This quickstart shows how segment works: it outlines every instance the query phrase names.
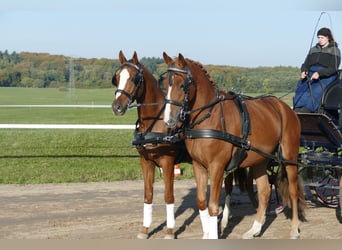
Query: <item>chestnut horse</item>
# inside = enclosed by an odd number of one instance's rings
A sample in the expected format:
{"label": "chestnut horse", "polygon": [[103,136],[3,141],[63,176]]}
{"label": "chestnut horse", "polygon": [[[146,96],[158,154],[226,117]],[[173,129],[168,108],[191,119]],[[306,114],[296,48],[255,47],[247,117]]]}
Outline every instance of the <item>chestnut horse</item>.
{"label": "chestnut horse", "polygon": [[[174,208],[174,164],[178,162],[186,162],[191,163],[191,159],[186,150],[183,138],[180,142],[176,128],[169,132],[163,121],[163,111],[165,107],[165,97],[156,80],[152,74],[140,63],[136,52],[135,51],[132,58],[128,61],[121,50],[119,53],[119,60],[122,65],[116,72],[112,80],[113,85],[117,88],[112,106],[113,113],[116,115],[124,115],[128,107],[136,100],[138,108],[138,118],[134,144],[135,144],[140,155],[140,159],[144,182],[144,210],[143,227],[137,238],[148,238],[148,231],[152,221],[153,184],[155,175],[155,166],[162,168],[165,187],[165,193],[164,197],[166,205],[167,219],[166,239],[174,238],[173,231],[175,225]],[[246,172],[240,170],[235,172],[235,180],[238,184],[241,191],[246,190],[247,182]],[[233,175],[228,175],[225,179],[225,188],[226,196],[229,197],[232,192]],[[229,205],[229,200],[227,197],[222,221],[222,225],[226,225],[230,216]],[[252,187],[248,187],[251,193],[253,191]]]}
{"label": "chestnut horse", "polygon": [[[113,77],[112,82],[117,88],[112,106],[113,113],[116,115],[124,115],[128,107],[135,101],[137,102],[138,120],[136,125],[135,138],[134,142],[140,155],[140,160],[144,182],[144,196],[143,227],[137,238],[148,239],[148,230],[152,223],[153,189],[153,185],[155,177],[155,166],[159,166],[162,170],[165,188],[164,197],[166,205],[166,239],[173,239],[174,235],[173,230],[175,225],[174,206],[174,163],[184,161],[190,162],[189,158],[183,143],[171,143],[172,139],[177,139],[177,135],[173,135],[167,134],[167,130],[162,118],[163,111],[165,107],[165,98],[163,92],[158,86],[158,82],[150,72],[140,63],[136,52],[134,52],[132,59],[128,61],[121,50],[119,53],[119,60],[122,65],[117,71]],[[183,155],[186,159],[180,159]]]}
{"label": "chestnut horse", "polygon": [[[300,139],[300,123],[296,114],[287,104],[275,97],[249,98],[221,91],[211,80],[207,72],[200,63],[184,58],[181,53],[174,59],[170,58],[164,51],[163,56],[168,68],[164,83],[167,93],[164,120],[166,125],[171,129],[181,120],[185,125],[185,145],[192,159],[197,188],[197,200],[203,231],[203,238],[218,238],[217,219],[219,212],[219,200],[221,187],[225,170],[230,171],[238,167],[243,168],[252,167],[257,186],[259,202],[255,219],[252,228],[242,236],[245,238],[252,238],[261,234],[262,226],[265,221],[265,214],[271,190],[266,172],[268,163],[272,158],[280,163],[280,174],[279,187],[284,204],[292,208],[292,224],[290,234],[290,238],[299,238],[299,210],[304,211],[305,206],[304,195],[304,188],[298,173],[298,156]],[[209,175],[210,177],[210,196],[207,208],[206,199],[206,192]]]}

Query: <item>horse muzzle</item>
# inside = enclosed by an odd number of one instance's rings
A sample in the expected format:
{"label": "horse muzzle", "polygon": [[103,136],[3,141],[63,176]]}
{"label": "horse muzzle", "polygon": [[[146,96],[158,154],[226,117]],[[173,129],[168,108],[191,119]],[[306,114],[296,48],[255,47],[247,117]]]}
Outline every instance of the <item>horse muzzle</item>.
{"label": "horse muzzle", "polygon": [[178,122],[174,119],[170,119],[166,121],[165,124],[168,128],[172,128],[176,127],[177,123]]}
{"label": "horse muzzle", "polygon": [[164,122],[167,127],[170,128],[175,128],[177,125],[179,121],[180,117],[180,110],[177,110],[172,113],[170,111],[170,114],[165,116],[164,118]]}
{"label": "horse muzzle", "polygon": [[127,105],[125,105],[119,102],[114,102],[112,105],[112,111],[115,115],[120,116],[124,115],[127,109]]}

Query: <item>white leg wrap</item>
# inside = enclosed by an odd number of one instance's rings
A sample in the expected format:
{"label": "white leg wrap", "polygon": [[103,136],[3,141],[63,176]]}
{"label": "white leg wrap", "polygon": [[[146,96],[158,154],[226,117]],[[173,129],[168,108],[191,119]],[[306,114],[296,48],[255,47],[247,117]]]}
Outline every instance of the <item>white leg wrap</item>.
{"label": "white leg wrap", "polygon": [[203,239],[207,239],[209,235],[209,217],[210,219],[209,213],[207,208],[204,210],[199,210],[200,218],[202,226],[203,235]]}
{"label": "white leg wrap", "polygon": [[218,239],[218,223],[217,216],[210,216],[209,221],[209,239]]}
{"label": "white leg wrap", "polygon": [[243,239],[251,239],[255,237],[260,235],[262,226],[263,224],[259,222],[258,222],[255,220],[253,224],[252,228],[243,235]]}
{"label": "white leg wrap", "polygon": [[149,228],[151,226],[152,222],[152,210],[153,204],[148,204],[144,203],[144,213],[143,222],[143,226]]}
{"label": "white leg wrap", "polygon": [[175,224],[174,208],[174,204],[166,204],[167,221],[167,228],[174,228]]}

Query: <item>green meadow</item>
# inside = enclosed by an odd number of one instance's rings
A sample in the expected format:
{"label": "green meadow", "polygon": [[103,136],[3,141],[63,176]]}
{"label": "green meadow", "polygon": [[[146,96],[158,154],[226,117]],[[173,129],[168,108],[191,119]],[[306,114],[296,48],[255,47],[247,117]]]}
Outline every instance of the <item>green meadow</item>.
{"label": "green meadow", "polygon": [[[142,179],[141,170],[137,151],[131,144],[133,137],[133,130],[118,130],[66,129],[0,129],[0,184],[25,184],[48,183],[83,182],[92,182]],[[0,88],[0,120],[0,124],[13,124],[17,123],[30,124],[125,124],[134,125],[137,118],[136,109],[128,110],[124,116],[117,117],[113,115],[110,106],[114,97],[114,89],[64,89],[42,88]],[[78,108],[4,107],[2,105],[48,105],[108,105],[108,108]],[[181,164],[183,176],[178,178],[189,178],[193,176],[192,168],[187,164]],[[158,169],[156,169],[156,177],[161,178]],[[287,96],[287,103],[291,100],[292,96]]]}
{"label": "green meadow", "polygon": [[[133,130],[98,130],[58,129],[0,129],[0,183],[5,184],[15,183],[19,184],[40,183],[85,182],[108,181],[142,179],[138,155],[136,150],[131,144],[133,137]],[[113,116],[110,106],[113,100],[114,94],[114,89],[48,89],[26,88],[0,88],[0,105],[26,105],[66,104],[103,105],[109,105],[109,108],[72,108],[0,107],[0,123],[5,124],[19,123],[36,124],[134,124],[137,118],[135,109],[127,111],[126,115],[121,117]]]}

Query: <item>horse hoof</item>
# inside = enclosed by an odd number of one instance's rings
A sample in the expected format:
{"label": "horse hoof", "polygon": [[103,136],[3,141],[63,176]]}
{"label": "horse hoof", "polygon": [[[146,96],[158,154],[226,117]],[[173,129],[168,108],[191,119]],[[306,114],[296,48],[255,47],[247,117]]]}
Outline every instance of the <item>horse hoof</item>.
{"label": "horse hoof", "polygon": [[175,238],[174,234],[166,234],[164,237],[164,239],[175,239]]}
{"label": "horse hoof", "polygon": [[300,238],[300,234],[299,230],[295,229],[291,231],[290,239],[299,239]]}
{"label": "horse hoof", "polygon": [[140,232],[139,234],[138,232],[137,238],[140,239],[147,239],[148,238],[148,234],[147,234]]}
{"label": "horse hoof", "polygon": [[252,228],[244,234],[242,238],[245,239],[254,239],[252,238],[256,237],[260,236],[263,223],[262,223],[255,221],[254,222]]}
{"label": "horse hoof", "polygon": [[175,239],[175,237],[173,233],[173,228],[167,228],[165,233],[166,233],[164,237],[164,239]]}
{"label": "horse hoof", "polygon": [[243,235],[242,239],[252,239],[256,237],[259,237],[261,234],[261,232],[257,232],[255,233],[251,232],[247,232],[244,234]]}
{"label": "horse hoof", "polygon": [[209,239],[209,232],[204,232],[202,238],[203,239]]}

